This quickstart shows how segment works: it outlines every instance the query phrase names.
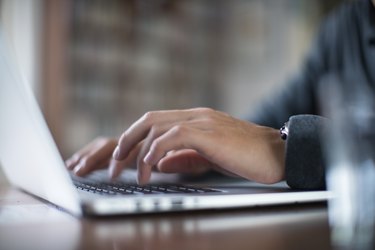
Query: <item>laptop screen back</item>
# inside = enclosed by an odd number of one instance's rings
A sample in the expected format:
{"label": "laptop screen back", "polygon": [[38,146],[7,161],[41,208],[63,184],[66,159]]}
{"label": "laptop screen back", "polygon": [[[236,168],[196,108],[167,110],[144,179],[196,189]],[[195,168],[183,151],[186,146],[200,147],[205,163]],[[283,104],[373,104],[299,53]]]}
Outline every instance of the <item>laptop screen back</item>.
{"label": "laptop screen back", "polygon": [[75,213],[79,213],[80,209],[77,194],[72,185],[68,174],[54,142],[31,90],[27,84],[22,81],[19,71],[12,60],[11,53],[5,41],[3,34],[0,31],[0,139],[0,161],[6,176],[12,184],[63,207]]}

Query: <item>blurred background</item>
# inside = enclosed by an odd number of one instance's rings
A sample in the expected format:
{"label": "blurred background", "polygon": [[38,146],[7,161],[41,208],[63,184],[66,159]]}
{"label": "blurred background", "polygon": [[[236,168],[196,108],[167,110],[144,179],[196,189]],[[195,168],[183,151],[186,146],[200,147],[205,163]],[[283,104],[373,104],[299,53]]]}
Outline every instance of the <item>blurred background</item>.
{"label": "blurred background", "polygon": [[1,26],[12,45],[23,77],[31,84],[62,154],[66,157],[99,135],[106,136],[117,136],[134,121],[149,110],[189,108],[203,106],[219,109],[239,118],[251,112],[262,99],[282,86],[299,66],[321,21],[341,1],[335,0],[168,0],[35,0],[31,1],[17,0],[0,0],[0,18]]}

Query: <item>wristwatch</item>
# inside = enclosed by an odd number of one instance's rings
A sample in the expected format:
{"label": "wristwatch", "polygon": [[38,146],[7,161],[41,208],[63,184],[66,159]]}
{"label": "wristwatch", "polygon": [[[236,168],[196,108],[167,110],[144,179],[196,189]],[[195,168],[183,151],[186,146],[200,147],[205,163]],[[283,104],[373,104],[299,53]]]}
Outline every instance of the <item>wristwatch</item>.
{"label": "wristwatch", "polygon": [[280,133],[281,139],[286,140],[287,140],[287,139],[289,132],[289,128],[288,124],[289,125],[287,121],[280,129]]}

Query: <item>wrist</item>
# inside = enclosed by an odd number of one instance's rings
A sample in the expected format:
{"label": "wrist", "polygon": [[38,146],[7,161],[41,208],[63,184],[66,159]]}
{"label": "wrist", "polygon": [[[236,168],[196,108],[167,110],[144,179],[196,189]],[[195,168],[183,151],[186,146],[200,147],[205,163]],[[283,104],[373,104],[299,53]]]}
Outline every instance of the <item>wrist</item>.
{"label": "wrist", "polygon": [[285,179],[285,153],[286,141],[280,138],[280,130],[271,128],[267,128],[266,142],[268,150],[264,168],[266,169],[264,183],[271,184],[279,182]]}

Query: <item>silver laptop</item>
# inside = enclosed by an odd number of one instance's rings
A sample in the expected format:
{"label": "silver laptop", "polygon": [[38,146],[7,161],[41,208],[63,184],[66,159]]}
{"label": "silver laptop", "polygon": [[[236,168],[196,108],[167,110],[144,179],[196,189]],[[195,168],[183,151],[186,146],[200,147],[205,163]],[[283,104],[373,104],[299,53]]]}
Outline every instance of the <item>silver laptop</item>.
{"label": "silver laptop", "polygon": [[184,183],[180,176],[157,173],[153,174],[150,185],[142,186],[136,185],[135,174],[131,170],[125,171],[119,181],[112,183],[107,183],[100,173],[95,173],[87,178],[74,178],[66,169],[64,162],[59,153],[41,112],[29,86],[22,81],[19,71],[15,64],[0,32],[0,163],[9,182],[13,185],[29,193],[53,204],[77,216],[88,215],[105,215],[150,213],[207,209],[219,209],[312,202],[320,202],[328,199],[333,195],[326,191],[301,192],[290,190],[285,183],[274,185],[261,185],[246,181],[241,181],[230,179],[222,181],[212,177],[210,182]]}

